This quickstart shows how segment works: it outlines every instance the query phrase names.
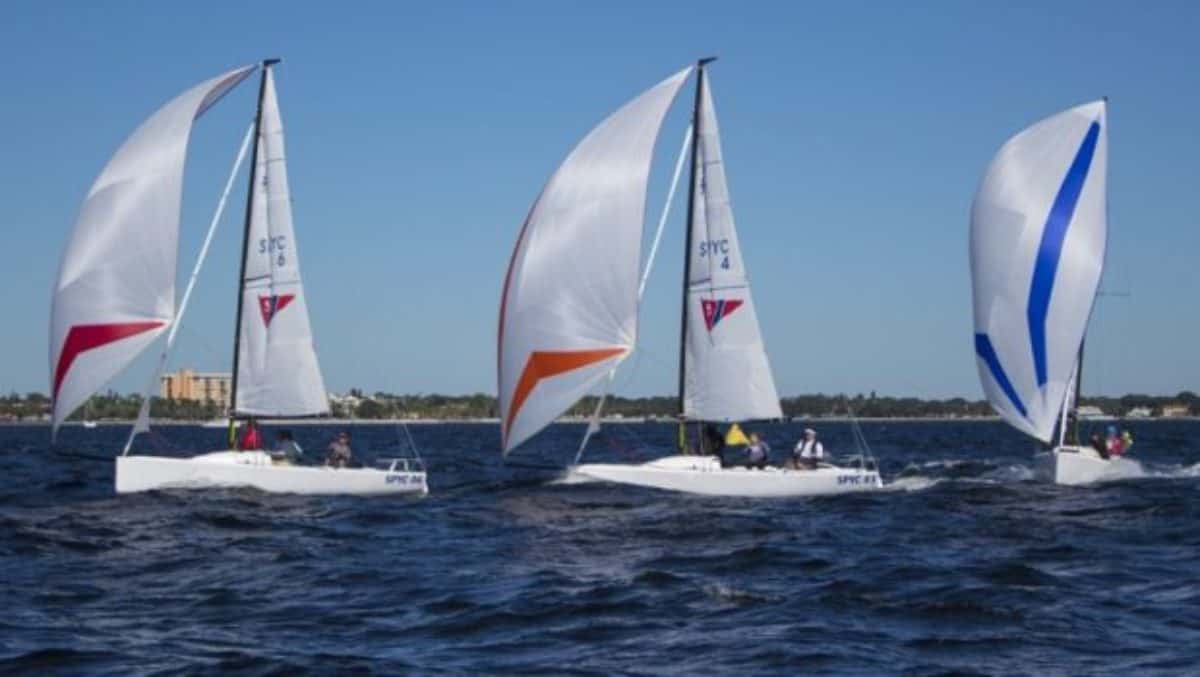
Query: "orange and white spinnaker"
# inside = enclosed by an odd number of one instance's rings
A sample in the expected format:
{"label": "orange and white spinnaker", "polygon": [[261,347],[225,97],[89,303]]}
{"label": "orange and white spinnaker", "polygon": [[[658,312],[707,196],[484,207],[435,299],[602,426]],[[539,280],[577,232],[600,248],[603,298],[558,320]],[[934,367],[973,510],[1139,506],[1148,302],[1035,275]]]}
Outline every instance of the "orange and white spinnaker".
{"label": "orange and white spinnaker", "polygon": [[647,179],[654,146],[666,112],[693,68],[689,66],[636,97],[593,129],[558,168],[535,202],[521,230],[504,283],[498,334],[498,383],[503,449],[506,453],[532,436],[573,405],[632,351],[636,340],[639,272]]}

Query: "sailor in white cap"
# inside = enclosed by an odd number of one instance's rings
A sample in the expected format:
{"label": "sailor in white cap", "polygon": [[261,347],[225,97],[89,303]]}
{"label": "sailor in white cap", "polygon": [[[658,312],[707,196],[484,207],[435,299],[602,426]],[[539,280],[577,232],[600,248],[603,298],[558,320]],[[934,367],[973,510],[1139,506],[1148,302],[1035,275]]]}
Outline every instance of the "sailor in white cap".
{"label": "sailor in white cap", "polygon": [[818,440],[816,431],[807,427],[803,432],[803,438],[797,442],[793,454],[793,460],[796,468],[816,469],[820,461],[824,460],[824,449],[822,443]]}

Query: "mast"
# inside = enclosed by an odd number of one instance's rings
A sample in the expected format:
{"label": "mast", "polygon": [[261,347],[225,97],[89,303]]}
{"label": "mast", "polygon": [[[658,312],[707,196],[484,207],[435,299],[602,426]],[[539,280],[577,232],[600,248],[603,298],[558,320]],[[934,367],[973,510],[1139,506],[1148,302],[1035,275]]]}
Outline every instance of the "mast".
{"label": "mast", "polygon": [[262,74],[260,82],[254,126],[254,136],[249,174],[241,257],[237,282],[237,297],[233,346],[233,355],[229,414],[230,426],[230,443],[233,447],[237,405],[237,387],[239,364],[241,326],[244,298],[243,290],[253,211],[255,183],[257,178],[258,164],[258,152],[260,139],[264,97],[270,67],[280,62],[278,57],[262,61]]}
{"label": "mast", "polygon": [[705,74],[705,68],[708,63],[715,61],[716,57],[700,58],[697,64],[697,77],[692,120],[691,141],[691,165],[687,215],[682,287],[681,319],[678,390],[679,424],[678,444],[680,452],[686,452],[687,443],[685,413],[686,361],[686,344],[688,335],[689,295],[693,224],[697,173],[698,145],[702,99],[702,90]]}
{"label": "mast", "polygon": [[1078,409],[1080,401],[1081,391],[1082,374],[1084,365],[1084,341],[1081,341],[1077,359],[1077,365],[1074,380],[1074,389],[1072,405],[1067,415],[1068,428],[1065,437],[1068,444],[1072,444],[1078,446],[1080,443],[1079,430]]}

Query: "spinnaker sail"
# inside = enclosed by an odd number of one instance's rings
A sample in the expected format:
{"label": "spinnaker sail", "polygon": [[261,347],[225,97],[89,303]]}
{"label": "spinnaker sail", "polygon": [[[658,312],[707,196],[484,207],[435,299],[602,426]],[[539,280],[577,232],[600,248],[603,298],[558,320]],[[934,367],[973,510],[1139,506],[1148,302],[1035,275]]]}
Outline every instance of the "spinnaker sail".
{"label": "spinnaker sail", "polygon": [[503,288],[498,334],[498,381],[503,450],[507,452],[541,430],[584,395],[632,350],[636,340],[639,272],[647,180],[653,149],[666,112],[692,68],[686,68],[636,97],[597,126],[580,142],[550,179],[530,211],[517,242]]}
{"label": "spinnaker sail", "polygon": [[177,261],[182,177],[188,142],[194,121],[253,71],[254,65],[233,70],[191,88],[154,113],[123,143],[94,182],[85,199],[63,255],[53,293],[50,334],[50,379],[52,398],[52,437],[63,420],[139,356],[174,320]]}
{"label": "spinnaker sail", "polygon": [[1102,272],[1107,238],[1107,125],[1105,101],[1096,101],[1064,111],[1028,127],[1003,145],[989,166],[972,205],[970,246],[977,366],[982,386],[993,408],[1012,426],[1048,444],[1066,399]]}

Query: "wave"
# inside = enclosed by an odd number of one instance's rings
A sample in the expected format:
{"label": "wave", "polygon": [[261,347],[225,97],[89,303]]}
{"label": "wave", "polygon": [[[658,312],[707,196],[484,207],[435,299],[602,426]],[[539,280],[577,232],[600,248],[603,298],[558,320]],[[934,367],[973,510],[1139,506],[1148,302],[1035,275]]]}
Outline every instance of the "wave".
{"label": "wave", "polygon": [[716,582],[704,586],[704,591],[706,595],[720,602],[740,606],[763,604],[778,601],[777,597],[765,595],[736,587],[724,583]]}

